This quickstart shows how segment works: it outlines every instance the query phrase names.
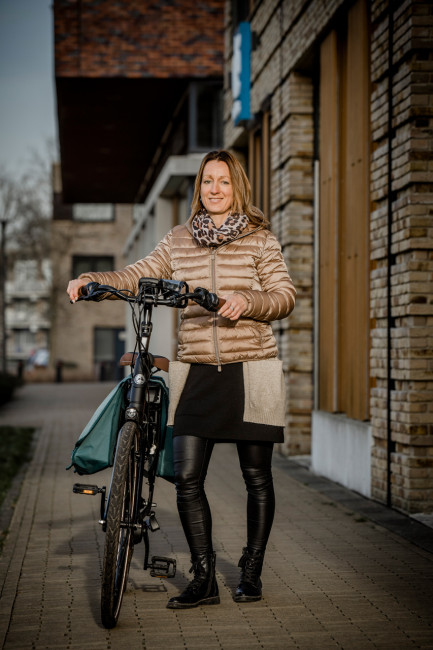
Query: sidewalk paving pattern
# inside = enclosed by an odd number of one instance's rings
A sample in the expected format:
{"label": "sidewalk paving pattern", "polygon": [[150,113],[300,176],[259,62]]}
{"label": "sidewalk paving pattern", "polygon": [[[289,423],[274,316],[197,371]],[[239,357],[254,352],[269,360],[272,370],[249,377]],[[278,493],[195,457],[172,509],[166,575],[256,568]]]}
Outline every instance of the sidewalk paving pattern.
{"label": "sidewalk paving pattern", "polygon": [[[212,510],[221,604],[182,611],[165,609],[166,601],[181,590],[190,576],[188,551],[178,519],[173,486],[160,478],[157,484],[155,497],[161,530],[151,535],[151,553],[176,557],[179,569],[174,580],[155,579],[140,568],[143,560],[142,544],[135,551],[118,626],[106,631],[99,621],[99,591],[104,539],[99,523],[99,498],[72,494],[72,486],[78,476],[65,471],[76,438],[98,404],[110,388],[109,384],[24,385],[13,402],[0,410],[0,424],[38,425],[39,431],[34,457],[27,470],[0,562],[0,643],[4,649],[150,649],[277,649],[324,650],[337,648],[347,650],[433,648],[433,555],[429,550],[433,542],[433,530],[415,522],[423,541],[420,547],[348,505],[352,502],[332,497],[333,492],[308,481],[307,469],[297,473],[295,464],[276,455],[274,466],[277,510],[263,570],[264,598],[259,603],[235,604],[231,598],[239,577],[237,564],[245,539],[245,512],[246,496],[234,445],[216,445],[206,485]],[[101,473],[92,479],[100,485],[109,481],[109,472]]]}

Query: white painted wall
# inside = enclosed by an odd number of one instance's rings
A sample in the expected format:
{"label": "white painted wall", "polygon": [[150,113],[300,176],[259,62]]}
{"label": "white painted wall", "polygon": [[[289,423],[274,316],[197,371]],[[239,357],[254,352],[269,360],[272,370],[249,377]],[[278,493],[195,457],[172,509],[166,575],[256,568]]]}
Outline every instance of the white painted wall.
{"label": "white painted wall", "polygon": [[372,439],[371,428],[369,424],[348,418],[343,415],[330,414],[323,411],[313,411],[312,418],[312,442],[311,467],[313,471],[367,497],[371,497],[371,451]]}

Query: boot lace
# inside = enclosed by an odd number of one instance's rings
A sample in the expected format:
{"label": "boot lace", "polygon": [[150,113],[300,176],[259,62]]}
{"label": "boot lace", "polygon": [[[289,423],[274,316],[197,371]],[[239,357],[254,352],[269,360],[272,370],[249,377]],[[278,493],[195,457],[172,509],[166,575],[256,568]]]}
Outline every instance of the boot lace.
{"label": "boot lace", "polygon": [[194,594],[198,593],[206,579],[206,575],[203,574],[201,565],[199,561],[194,562],[189,571],[189,573],[194,573],[194,577],[192,581],[188,585],[185,590],[185,593],[190,593]]}
{"label": "boot lace", "polygon": [[246,554],[241,558],[240,565],[242,569],[241,578],[243,582],[249,583],[255,585],[257,584],[259,578],[261,567],[262,558],[257,558],[253,557],[248,554]]}

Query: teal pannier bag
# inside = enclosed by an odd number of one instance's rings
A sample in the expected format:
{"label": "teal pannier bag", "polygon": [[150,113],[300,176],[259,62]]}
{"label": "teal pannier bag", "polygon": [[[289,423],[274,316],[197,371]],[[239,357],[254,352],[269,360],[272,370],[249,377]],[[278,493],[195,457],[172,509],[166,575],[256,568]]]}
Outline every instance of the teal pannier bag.
{"label": "teal pannier bag", "polygon": [[167,426],[169,399],[169,391],[164,380],[160,377],[153,376],[149,384],[156,382],[162,387],[162,394],[161,398],[162,402],[161,419],[161,433],[160,450],[156,472],[156,476],[161,477],[171,482],[175,481],[174,480],[173,449],[172,434],[173,429],[171,426]]}
{"label": "teal pannier bag", "polygon": [[74,447],[71,458],[72,462],[66,469],[74,467],[74,471],[81,475],[92,474],[112,466],[117,435],[121,422],[126,403],[126,395],[130,376],[120,381],[99,406],[82,432]]}
{"label": "teal pannier bag", "polygon": [[163,438],[161,444],[162,445],[160,450],[157,468],[156,475],[165,479],[173,483],[174,481],[173,445],[173,440],[172,436],[173,428],[172,426],[166,426],[164,431],[163,429]]}
{"label": "teal pannier bag", "polygon": [[[81,475],[96,473],[113,465],[117,434],[123,422],[123,416],[127,401],[126,395],[131,377],[129,376],[121,381],[109,394],[99,406],[77,440],[72,455],[72,461],[67,470],[74,466],[74,471]],[[172,427],[167,426],[169,395],[165,382],[162,378],[153,376],[150,382],[150,386],[161,388],[161,444],[156,475],[173,482],[174,472],[173,466]]]}

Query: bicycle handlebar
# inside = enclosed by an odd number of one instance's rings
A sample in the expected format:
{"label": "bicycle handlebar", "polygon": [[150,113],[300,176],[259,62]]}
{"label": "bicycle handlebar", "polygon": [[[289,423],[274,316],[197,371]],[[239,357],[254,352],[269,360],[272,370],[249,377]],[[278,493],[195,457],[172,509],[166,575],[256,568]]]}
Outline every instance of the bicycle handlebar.
{"label": "bicycle handlebar", "polygon": [[128,290],[120,290],[108,285],[103,285],[93,281],[80,288],[81,294],[77,301],[83,300],[100,301],[106,299],[110,294],[124,301],[157,305],[164,305],[177,308],[183,308],[187,306],[188,300],[192,300],[209,311],[216,312],[222,307],[225,301],[206,289],[199,287],[190,293],[187,282],[173,280],[149,278],[140,278],[138,295],[134,294]]}

